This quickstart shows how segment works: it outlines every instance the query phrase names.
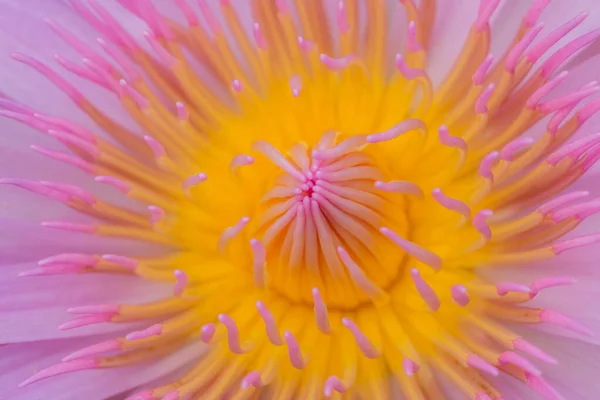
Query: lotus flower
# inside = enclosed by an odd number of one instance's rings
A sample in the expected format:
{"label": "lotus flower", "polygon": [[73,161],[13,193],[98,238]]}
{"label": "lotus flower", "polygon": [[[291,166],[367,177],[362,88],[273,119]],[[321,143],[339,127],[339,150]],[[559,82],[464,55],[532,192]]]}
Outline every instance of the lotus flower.
{"label": "lotus flower", "polygon": [[595,164],[600,157],[598,82],[599,2],[588,0],[482,1],[432,0],[193,0],[5,0],[0,3],[3,61],[0,106],[3,119],[0,284],[1,396],[5,399],[314,399],[339,396],[351,399],[600,399],[598,332],[600,327],[596,212],[600,210]]}

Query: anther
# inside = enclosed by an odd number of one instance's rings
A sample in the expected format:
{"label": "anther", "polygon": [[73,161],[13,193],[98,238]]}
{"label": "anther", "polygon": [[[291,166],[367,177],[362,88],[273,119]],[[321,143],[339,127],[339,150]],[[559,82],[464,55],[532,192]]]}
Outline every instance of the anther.
{"label": "anther", "polygon": [[479,86],[483,84],[490,68],[493,62],[493,55],[489,54],[480,65],[476,71],[472,78],[473,83],[475,86]]}
{"label": "anther", "polygon": [[261,380],[260,373],[257,371],[253,371],[249,373],[242,379],[241,386],[242,390],[246,389],[250,386],[257,388],[262,386],[262,382]]}
{"label": "anther", "polygon": [[263,51],[267,49],[267,43],[262,33],[259,23],[255,22],[253,24],[253,33],[256,44],[259,49]]}
{"label": "anther", "polygon": [[488,112],[487,104],[492,95],[496,85],[492,83],[487,86],[476,101],[475,106],[475,110],[477,114],[484,114]]}
{"label": "anther", "polygon": [[414,243],[404,239],[390,229],[383,226],[379,231],[400,247],[410,255],[425,264],[431,267],[436,271],[440,269],[442,265],[442,261],[440,257],[434,253]]}
{"label": "anther", "polygon": [[374,346],[371,342],[364,334],[356,324],[351,320],[347,318],[342,318],[342,324],[352,333],[359,348],[365,357],[369,358],[374,359],[380,356],[380,353]]}
{"label": "anther", "polygon": [[495,285],[497,292],[499,296],[506,296],[509,292],[520,293],[530,293],[531,289],[526,285],[521,284],[513,282],[500,282]]}
{"label": "anther", "polygon": [[165,215],[165,211],[161,208],[157,206],[153,205],[151,205],[147,207],[147,208],[151,215],[150,216],[150,224],[153,225],[163,220]]}
{"label": "anther", "polygon": [[189,195],[189,189],[200,184],[201,183],[207,180],[207,176],[205,173],[201,172],[196,174],[195,174],[186,179],[183,183],[182,186],[184,192]]}
{"label": "anther", "polygon": [[419,186],[414,183],[406,181],[391,181],[389,182],[377,181],[373,184],[377,189],[388,192],[408,194],[418,197],[423,197],[423,193]]}
{"label": "anther", "polygon": [[284,343],[277,328],[275,320],[269,309],[261,301],[257,301],[256,306],[259,313],[265,324],[267,335],[270,341],[274,345],[279,346]]}
{"label": "anther", "polygon": [[210,343],[212,340],[215,333],[216,329],[215,325],[213,323],[209,323],[204,325],[201,327],[201,341],[205,343]]}
{"label": "anther", "polygon": [[470,301],[470,296],[469,298],[468,292],[465,286],[458,284],[457,285],[453,285],[451,289],[451,294],[453,299],[455,303],[462,307],[464,307],[468,305]]}
{"label": "anther", "polygon": [[339,393],[343,393],[347,391],[347,387],[337,376],[331,375],[326,381],[324,387],[324,397],[331,397],[333,394],[333,390]]}
{"label": "anther", "polygon": [[240,343],[239,335],[239,331],[237,326],[235,322],[229,315],[225,314],[219,314],[218,319],[227,329],[227,335],[229,348],[232,353],[238,354],[242,354],[246,352],[242,347]]}
{"label": "anther", "polygon": [[472,354],[467,357],[467,365],[470,367],[475,368],[481,371],[489,374],[493,376],[498,376],[499,372],[497,368],[487,362],[478,356]]}
{"label": "anther", "polygon": [[449,210],[456,212],[460,214],[466,218],[470,218],[471,214],[471,210],[467,204],[459,200],[451,198],[445,195],[439,188],[435,188],[432,192],[434,199],[441,205]]}
{"label": "anther", "polygon": [[139,262],[139,261],[131,258],[117,255],[109,254],[107,254],[102,256],[103,259],[109,262],[120,265],[128,269],[133,270],[138,266]]}
{"label": "anther", "polygon": [[481,210],[473,217],[472,222],[474,228],[481,234],[485,241],[489,241],[491,238],[491,230],[489,226],[486,221],[486,220],[494,214],[491,210]]}
{"label": "anther", "polygon": [[266,283],[266,250],[263,245],[262,242],[256,239],[251,239],[250,244],[252,249],[253,257],[253,262],[254,280],[256,285],[261,288],[264,288]]}
{"label": "anther", "polygon": [[132,189],[132,185],[131,185],[120,179],[114,177],[108,176],[97,176],[93,179],[97,182],[108,184],[116,188],[120,191],[126,194],[128,194]]}
{"label": "anther", "polygon": [[184,271],[180,270],[175,270],[174,273],[174,277],[175,275],[176,282],[174,286],[173,291],[174,296],[179,297],[183,294],[185,290],[189,280],[188,276]]}
{"label": "anther", "polygon": [[388,300],[388,295],[376,285],[366,276],[362,270],[351,258],[344,248],[340,246],[337,249],[338,255],[348,270],[354,283],[374,302],[384,302]]}
{"label": "anther", "polygon": [[411,359],[407,357],[406,356],[403,360],[403,369],[407,376],[412,376],[417,372],[418,372],[420,368],[418,364]]}
{"label": "anther", "polygon": [[392,140],[398,137],[403,134],[413,130],[419,130],[422,132],[426,132],[426,127],[423,121],[419,119],[406,119],[393,127],[387,130],[380,133],[367,135],[366,140],[367,143],[375,143]]}
{"label": "anther", "polygon": [[248,217],[242,217],[236,225],[226,228],[221,235],[218,241],[217,249],[222,253],[225,252],[227,244],[236,236],[240,234],[242,230],[247,224],[251,219]]}
{"label": "anther", "polygon": [[288,349],[288,353],[291,363],[294,368],[300,369],[304,369],[306,365],[306,361],[303,356],[298,343],[296,339],[293,334],[289,331],[284,331],[284,338],[286,342]]}
{"label": "anther", "polygon": [[331,334],[331,327],[328,315],[327,307],[320,295],[318,288],[314,287],[312,291],[314,306],[314,310],[316,318],[316,322],[318,329],[322,332],[326,334]]}
{"label": "anther", "polygon": [[146,329],[139,331],[132,332],[126,335],[125,338],[127,340],[137,340],[160,335],[162,332],[162,327],[159,323],[151,326]]}

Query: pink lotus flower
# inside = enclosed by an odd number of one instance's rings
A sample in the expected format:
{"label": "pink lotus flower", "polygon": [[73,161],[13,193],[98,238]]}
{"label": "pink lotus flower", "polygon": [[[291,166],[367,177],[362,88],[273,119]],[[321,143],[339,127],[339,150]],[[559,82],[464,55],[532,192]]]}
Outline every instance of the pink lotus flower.
{"label": "pink lotus flower", "polygon": [[600,157],[598,78],[600,5],[597,1],[421,0],[219,0],[119,0],[5,0],[0,3],[1,44],[5,54],[0,96],[4,143],[1,154],[0,329],[0,399],[311,399],[334,396],[367,399],[600,399],[598,333],[600,329],[597,245],[599,241],[596,163]]}

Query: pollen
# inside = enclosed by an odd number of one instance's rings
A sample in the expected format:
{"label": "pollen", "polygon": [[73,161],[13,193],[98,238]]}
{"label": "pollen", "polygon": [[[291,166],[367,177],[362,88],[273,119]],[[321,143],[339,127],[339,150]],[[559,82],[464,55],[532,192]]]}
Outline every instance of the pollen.
{"label": "pollen", "polygon": [[[559,398],[533,361],[555,364],[556,359],[508,328],[509,324],[551,324],[585,335],[591,332],[577,321],[555,311],[527,305],[541,291],[576,282],[570,277],[548,276],[534,282],[497,282],[484,278],[479,269],[527,265],[600,240],[600,234],[562,238],[599,209],[597,200],[581,201],[588,193],[564,191],[600,159],[599,134],[573,139],[582,124],[600,109],[599,102],[587,99],[600,89],[595,81],[559,97],[552,92],[567,78],[560,65],[599,36],[598,30],[554,46],[586,17],[578,17],[549,33],[536,21],[548,1],[534,1],[506,53],[491,55],[490,20],[500,2],[483,0],[461,51],[443,82],[435,87],[428,74],[428,53],[436,6],[433,0],[370,1],[362,8],[356,0],[341,1],[330,11],[319,1],[252,1],[253,22],[244,28],[236,1],[199,2],[199,14],[183,0],[173,1],[187,23],[167,19],[149,2],[133,2],[129,10],[147,24],[143,47],[96,1],[70,0],[76,11],[99,31],[102,55],[57,23],[49,20],[50,27],[82,56],[83,66],[56,56],[60,67],[108,90],[144,132],[141,137],[115,121],[52,68],[27,55],[13,54],[14,59],[36,69],[66,93],[98,126],[94,132],[60,116],[49,116],[9,100],[0,114],[32,126],[63,144],[64,151],[32,146],[39,154],[81,169],[110,190],[143,206],[131,210],[71,184],[10,178],[0,180],[50,198],[94,218],[94,222],[44,221],[45,227],[144,242],[151,248],[169,249],[161,255],[63,253],[44,259],[24,277],[64,274],[127,274],[172,285],[172,296],[151,303],[77,305],[67,311],[77,316],[58,328],[66,330],[95,324],[145,322],[146,327],[68,354],[63,362],[40,371],[23,384],[78,370],[112,368],[154,360],[198,342],[206,349],[180,377],[134,395],[130,399],[296,398],[315,399],[342,393],[350,398],[446,399],[439,376],[470,400],[504,399],[491,376],[507,375],[549,399]],[[391,35],[392,14],[400,8],[408,16],[402,45]],[[534,139],[529,130],[548,115],[546,131]]]}

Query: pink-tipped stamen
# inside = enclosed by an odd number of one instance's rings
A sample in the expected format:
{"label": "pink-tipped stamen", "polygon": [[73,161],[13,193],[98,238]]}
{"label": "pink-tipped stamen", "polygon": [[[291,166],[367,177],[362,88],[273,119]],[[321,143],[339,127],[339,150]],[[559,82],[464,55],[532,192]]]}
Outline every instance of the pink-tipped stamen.
{"label": "pink-tipped stamen", "polygon": [[174,296],[179,297],[183,294],[187,286],[189,281],[189,277],[188,276],[184,271],[180,270],[175,270],[174,273],[174,277],[175,275],[176,282],[174,286],[173,291]]}
{"label": "pink-tipped stamen", "polygon": [[495,89],[495,84],[492,83],[487,86],[476,101],[475,106],[475,110],[477,114],[484,114],[488,112],[487,104],[493,93]]}
{"label": "pink-tipped stamen", "polygon": [[404,58],[401,54],[397,54],[395,59],[395,63],[397,68],[405,79],[410,80],[420,77],[428,77],[425,71],[421,69],[409,67]]}
{"label": "pink-tipped stamen", "polygon": [[511,74],[514,74],[517,63],[526,50],[531,44],[538,34],[540,33],[544,26],[544,24],[540,23],[530,29],[516,45],[510,50],[505,59],[505,70]]}
{"label": "pink-tipped stamen", "polygon": [[472,222],[473,227],[479,232],[486,241],[488,241],[491,239],[492,233],[490,228],[486,220],[494,214],[491,210],[481,210],[473,217]]}
{"label": "pink-tipped stamen", "polygon": [[404,239],[390,229],[383,226],[379,231],[400,247],[410,255],[425,264],[431,267],[436,271],[440,269],[442,265],[442,260],[438,255],[414,243]]}
{"label": "pink-tipped stamen", "polygon": [[256,285],[261,288],[264,288],[266,283],[266,250],[262,242],[256,239],[251,239],[250,243],[253,255],[253,264],[254,280]]}
{"label": "pink-tipped stamen", "polygon": [[131,98],[136,104],[140,109],[145,110],[150,107],[150,103],[148,99],[147,99],[138,91],[131,85],[127,83],[124,79],[119,80],[119,84]]}
{"label": "pink-tipped stamen", "polygon": [[519,138],[509,143],[503,147],[500,153],[501,159],[509,162],[513,160],[517,154],[528,148],[533,145],[534,141],[532,138],[524,137],[523,138]]}
{"label": "pink-tipped stamen", "polygon": [[269,143],[265,141],[259,140],[254,143],[253,147],[258,151],[268,158],[276,165],[283,170],[302,182],[305,182],[307,179],[293,164],[289,162],[285,156],[281,154],[278,150]]}
{"label": "pink-tipped stamen", "polygon": [[59,161],[72,165],[81,169],[85,172],[89,174],[93,174],[95,169],[94,165],[74,155],[69,154],[58,151],[53,150],[43,147],[35,145],[30,145],[31,149],[41,154]]}
{"label": "pink-tipped stamen", "polygon": [[80,359],[82,360],[77,360],[60,363],[44,369],[38,372],[18,385],[19,387],[23,387],[32,383],[45,379],[61,375],[72,372],[90,369],[95,369],[100,367],[100,363],[96,360],[92,359]]}
{"label": "pink-tipped stamen", "polygon": [[492,152],[483,157],[479,167],[478,172],[480,176],[493,182],[494,177],[493,175],[492,168],[496,161],[500,157],[500,152],[496,151],[492,151]]}
{"label": "pink-tipped stamen", "polygon": [[499,374],[498,369],[478,356],[472,354],[467,357],[467,364],[468,366],[479,370],[485,373],[489,374],[493,376],[498,376]]}
{"label": "pink-tipped stamen", "polygon": [[479,32],[489,27],[489,22],[492,16],[499,4],[501,0],[488,0],[483,8],[481,8],[477,18],[473,25],[474,29]]}
{"label": "pink-tipped stamen", "polygon": [[37,119],[46,123],[53,125],[55,130],[62,130],[70,133],[92,144],[96,144],[97,142],[95,134],[89,130],[75,123],[64,118],[56,117],[38,113],[34,113],[33,116]]}
{"label": "pink-tipped stamen", "polygon": [[557,210],[552,213],[551,217],[552,221],[559,223],[570,217],[574,217],[580,221],[600,211],[600,199],[596,199],[591,201],[570,206],[565,207]]}
{"label": "pink-tipped stamen", "polygon": [[97,176],[93,179],[97,182],[108,184],[116,188],[123,193],[128,194],[132,190],[132,186],[126,182],[120,179],[114,177],[108,176]]}
{"label": "pink-tipped stamen", "polygon": [[41,276],[57,275],[79,273],[83,272],[85,267],[84,266],[70,265],[54,265],[52,266],[48,266],[36,268],[19,273],[18,276],[22,277]]}
{"label": "pink-tipped stamen", "polygon": [[578,102],[594,94],[600,90],[600,86],[592,86],[590,87],[585,87],[574,92],[558,98],[546,102],[539,105],[539,110],[543,113],[550,113]]}
{"label": "pink-tipped stamen", "polygon": [[198,3],[202,13],[212,33],[218,36],[223,33],[223,29],[217,18],[210,8],[206,3],[206,0],[199,0]]}
{"label": "pink-tipped stamen", "polygon": [[415,130],[426,131],[426,127],[423,121],[419,119],[406,119],[401,122],[393,127],[385,131],[375,134],[370,134],[366,136],[366,143],[375,143],[387,141],[392,140],[397,138],[403,134]]}
{"label": "pink-tipped stamen", "polygon": [[549,201],[538,208],[538,212],[544,215],[546,215],[560,207],[569,203],[575,200],[583,198],[589,195],[589,191],[576,191],[559,196]]}
{"label": "pink-tipped stamen", "polygon": [[101,69],[91,62],[85,63],[86,67],[77,64],[65,59],[56,53],[53,58],[65,69],[70,72],[84,79],[106,88],[107,90],[114,91],[116,86],[112,79],[109,83],[106,79],[106,74],[102,73],[100,76],[96,71],[100,70],[105,71],[106,70]]}
{"label": "pink-tipped stamen", "polygon": [[316,323],[318,328],[322,333],[329,334],[332,332],[328,314],[327,306],[321,297],[318,288],[312,288],[312,293],[314,305],[314,310],[316,319]]}
{"label": "pink-tipped stamen", "polygon": [[103,259],[107,261],[124,267],[130,270],[135,270],[138,265],[139,265],[139,261],[128,257],[111,254],[107,254],[102,256],[102,260]]}
{"label": "pink-tipped stamen", "polygon": [[143,330],[139,331],[135,331],[128,334],[125,337],[126,340],[135,340],[144,339],[153,336],[157,336],[162,334],[162,326],[159,324],[155,324]]}
{"label": "pink-tipped stamen", "polygon": [[533,282],[530,287],[531,289],[530,296],[534,297],[542,290],[555,287],[575,284],[578,281],[575,278],[567,276],[554,276],[550,277],[546,277],[538,279]]}
{"label": "pink-tipped stamen", "polygon": [[111,304],[96,304],[98,305],[93,305],[73,307],[67,309],[67,313],[72,314],[104,314],[109,313],[114,314],[118,314],[120,310],[120,306]]}
{"label": "pink-tipped stamen", "polygon": [[331,375],[326,381],[324,385],[324,397],[331,397],[335,391],[341,394],[347,391],[347,387],[337,376]]}
{"label": "pink-tipped stamen", "polygon": [[593,134],[585,136],[579,139],[566,144],[548,156],[546,162],[553,166],[557,164],[566,157],[571,157],[575,159],[575,155],[580,155],[585,151],[591,148],[600,142],[600,132],[598,132]]}
{"label": "pink-tipped stamen", "polygon": [[221,235],[218,241],[217,249],[222,253],[225,252],[228,243],[234,238],[240,234],[243,229],[247,224],[250,220],[250,217],[242,217],[236,225],[226,228]]}
{"label": "pink-tipped stamen", "polygon": [[577,119],[579,127],[585,123],[585,122],[599,111],[600,111],[600,98],[597,98],[580,108],[575,115]]}
{"label": "pink-tipped stamen", "polygon": [[343,71],[351,65],[356,64],[360,60],[358,56],[354,54],[350,54],[339,58],[335,58],[323,53],[320,56],[320,60],[326,67],[332,71],[337,72]]}
{"label": "pink-tipped stamen", "polygon": [[87,326],[106,322],[110,322],[115,314],[113,313],[106,313],[104,314],[94,314],[77,317],[65,323],[61,324],[58,328],[60,330],[68,330]]}
{"label": "pink-tipped stamen", "polygon": [[521,284],[513,282],[500,282],[495,285],[497,292],[499,296],[505,296],[509,293],[530,293],[532,289],[526,285]]}
{"label": "pink-tipped stamen", "polygon": [[211,342],[213,338],[216,331],[216,327],[213,323],[209,323],[204,325],[201,327],[201,341],[207,344]]}
{"label": "pink-tipped stamen", "polygon": [[106,341],[89,346],[72,353],[62,359],[63,362],[66,362],[84,358],[88,358],[95,355],[109,352],[122,349],[122,344],[119,340],[115,339],[111,339]]}
{"label": "pink-tipped stamen", "polygon": [[423,47],[418,43],[417,38],[417,27],[415,21],[410,21],[407,28],[406,47],[408,52],[412,53],[417,52],[423,50]]}
{"label": "pink-tipped stamen", "polygon": [[242,379],[241,385],[241,389],[244,390],[251,386],[258,388],[262,386],[263,385],[261,379],[259,371],[253,371],[249,373]]}
{"label": "pink-tipped stamen", "polygon": [[360,267],[354,262],[344,248],[340,246],[336,249],[341,260],[347,268],[350,275],[354,283],[370,298],[374,300],[384,297],[385,293],[367,277]]}
{"label": "pink-tipped stamen", "polygon": [[465,140],[459,137],[450,135],[448,129],[445,125],[441,125],[438,130],[439,137],[440,143],[446,146],[454,147],[460,150],[465,153],[467,152],[468,148],[467,144]]}
{"label": "pink-tipped stamen", "polygon": [[529,343],[525,340],[521,338],[517,338],[513,342],[514,349],[521,351],[535,358],[548,364],[558,364],[558,361],[556,359],[537,347]]}
{"label": "pink-tipped stamen", "polygon": [[567,250],[600,242],[600,233],[596,233],[587,235],[586,235],[571,239],[567,239],[556,243],[551,246],[555,254],[560,254]]}
{"label": "pink-tipped stamen", "polygon": [[405,181],[391,181],[389,182],[377,181],[373,184],[377,189],[388,192],[397,193],[407,194],[419,197],[423,197],[423,193],[419,186],[411,182]]}
{"label": "pink-tipped stamen", "polygon": [[150,225],[154,225],[163,220],[165,216],[165,211],[160,207],[153,205],[151,205],[147,207],[147,208],[150,213]]}
{"label": "pink-tipped stamen", "polygon": [[530,7],[525,16],[523,20],[525,27],[530,28],[534,26],[542,13],[551,0],[535,0]]}
{"label": "pink-tipped stamen", "polygon": [[162,158],[166,156],[166,152],[163,146],[156,140],[149,136],[144,136],[144,140],[148,146],[149,146],[153,153],[156,159],[158,159]]}
{"label": "pink-tipped stamen", "polygon": [[470,298],[468,294],[467,288],[465,286],[458,284],[452,286],[451,290],[451,294],[453,299],[456,304],[462,307],[463,307],[467,306],[470,302]]}
{"label": "pink-tipped stamen", "polygon": [[407,376],[412,376],[419,371],[420,367],[418,364],[411,359],[407,357],[404,357],[402,365],[403,365],[403,369]]}
{"label": "pink-tipped stamen", "polygon": [[180,398],[180,394],[179,391],[175,390],[168,392],[166,395],[161,398],[161,400],[182,400],[182,398]]}
{"label": "pink-tipped stamen", "polygon": [[309,54],[311,52],[315,45],[315,43],[309,40],[304,39],[301,35],[298,38],[298,44],[300,48],[305,54]]}
{"label": "pink-tipped stamen", "polygon": [[292,366],[297,369],[304,369],[306,365],[306,361],[303,356],[301,350],[297,341],[294,335],[289,331],[284,331],[284,338],[286,342],[288,349],[288,355],[290,359]]}
{"label": "pink-tipped stamen", "polygon": [[44,266],[48,266],[60,264],[69,264],[81,266],[95,266],[100,260],[99,256],[76,253],[64,253],[45,258],[39,261],[37,265]]}
{"label": "pink-tipped stamen", "polygon": [[77,186],[73,185],[56,182],[46,181],[39,181],[44,186],[66,194],[73,197],[77,198],[83,201],[89,205],[94,205],[97,201],[95,196],[89,192]]}
{"label": "pink-tipped stamen", "polygon": [[68,146],[72,146],[77,148],[85,152],[89,155],[95,160],[100,156],[100,151],[95,144],[89,142],[80,138],[74,134],[53,130],[52,129],[48,131],[48,135],[60,141]]}
{"label": "pink-tipped stamen", "polygon": [[414,267],[410,272],[415,286],[420,296],[425,302],[430,310],[434,312],[438,310],[441,304],[439,298],[433,289],[424,280],[421,276],[419,271]]}
{"label": "pink-tipped stamen", "polygon": [[344,35],[350,31],[350,26],[347,17],[343,0],[340,0],[338,3],[336,13],[337,27],[340,35]]}
{"label": "pink-tipped stamen", "polygon": [[184,192],[188,193],[191,188],[198,185],[203,182],[207,180],[207,176],[204,172],[200,172],[191,176],[184,181],[182,185]]}
{"label": "pink-tipped stamen", "polygon": [[66,204],[71,201],[71,196],[63,192],[57,191],[44,186],[39,182],[29,180],[25,179],[15,178],[0,178],[0,184],[4,184],[13,185],[37,194],[43,195]]}
{"label": "pink-tipped stamen", "polygon": [[545,399],[552,400],[565,400],[565,398],[541,377],[530,374],[527,372],[525,372],[525,376],[527,385],[535,392]]}
{"label": "pink-tipped stamen", "polygon": [[252,28],[253,26],[253,34],[256,44],[259,49],[263,51],[267,49],[267,43],[262,33],[259,23],[255,22],[254,22]]}
{"label": "pink-tipped stamen", "polygon": [[288,15],[290,12],[290,10],[285,0],[275,0],[275,2],[278,12],[283,15]]}
{"label": "pink-tipped stamen", "polygon": [[45,221],[40,224],[44,227],[82,233],[88,233],[92,234],[96,232],[97,228],[94,224],[80,224],[61,221]]}
{"label": "pink-tipped stamen", "polygon": [[532,64],[535,64],[542,56],[544,54],[561,39],[565,37],[572,30],[585,20],[588,15],[588,12],[583,12],[559,27],[538,42],[532,48],[526,55],[527,60]]}
{"label": "pink-tipped stamen", "polygon": [[199,25],[199,20],[195,13],[193,9],[188,5],[186,0],[174,0],[175,3],[178,7],[186,19],[188,24],[190,27],[194,27]]}
{"label": "pink-tipped stamen", "polygon": [[230,170],[234,171],[238,168],[244,166],[252,165],[254,162],[254,158],[251,156],[243,154],[237,154],[232,160],[230,164]]}
{"label": "pink-tipped stamen", "polygon": [[272,344],[278,346],[283,345],[283,341],[277,328],[275,320],[272,314],[269,309],[265,306],[263,302],[257,300],[256,306],[259,313],[265,324],[267,335],[269,339]]}
{"label": "pink-tipped stamen", "polygon": [[459,200],[451,198],[445,195],[440,188],[435,188],[432,192],[434,199],[441,205],[449,210],[453,211],[460,214],[466,218],[470,218],[471,214],[470,207],[465,203]]}
{"label": "pink-tipped stamen", "polygon": [[184,121],[188,121],[189,119],[189,112],[186,107],[184,103],[177,101],[176,104],[177,116],[179,120]]}
{"label": "pink-tipped stamen", "polygon": [[544,309],[539,313],[540,322],[553,324],[564,328],[573,332],[581,334],[587,336],[593,336],[593,332],[582,324],[569,317],[566,316],[554,310],[550,309]]}
{"label": "pink-tipped stamen", "polygon": [[237,79],[236,79],[232,81],[231,86],[232,90],[237,93],[241,93],[243,89],[243,85],[241,81]]}
{"label": "pink-tipped stamen", "polygon": [[480,65],[476,71],[472,78],[473,83],[475,86],[479,86],[483,84],[494,59],[492,54],[489,54]]}
{"label": "pink-tipped stamen", "polygon": [[290,78],[289,83],[289,85],[291,90],[294,97],[298,97],[303,86],[302,79],[299,75],[295,74]]}
{"label": "pink-tipped stamen", "polygon": [[558,68],[572,55],[579,50],[593,43],[600,35],[600,29],[595,29],[576,38],[556,51],[553,55],[549,57],[541,67],[541,76],[546,79],[550,77],[554,72]]}
{"label": "pink-tipped stamen", "polygon": [[231,352],[235,354],[244,354],[246,351],[242,348],[239,337],[239,331],[237,326],[235,322],[229,315],[225,314],[219,314],[218,319],[227,329],[227,335],[228,345]]}
{"label": "pink-tipped stamen", "polygon": [[147,30],[144,34],[145,38],[159,58],[167,67],[172,68],[178,64],[179,60],[170,54],[161,44],[153,33]]}
{"label": "pink-tipped stamen", "polygon": [[[483,392],[478,392],[475,397],[475,400],[495,400],[490,397],[490,396]],[[500,400],[503,398],[498,398],[498,400]]]}
{"label": "pink-tipped stamen", "polygon": [[562,71],[561,73],[554,77],[536,90],[528,99],[526,103],[527,108],[532,109],[536,108],[542,99],[567,78],[568,74],[568,71]]}
{"label": "pink-tipped stamen", "polygon": [[522,356],[517,353],[510,351],[504,351],[498,358],[498,362],[500,365],[507,364],[512,364],[535,376],[541,376],[541,371],[536,367],[526,358]]}
{"label": "pink-tipped stamen", "polygon": [[134,82],[140,79],[141,75],[138,71],[133,65],[131,61],[120,52],[115,48],[117,47],[112,46],[103,39],[101,38],[97,38],[97,41],[106,53],[116,61],[118,65],[122,68],[124,73],[130,80]]}
{"label": "pink-tipped stamen", "polygon": [[361,150],[367,143],[366,139],[366,135],[356,135],[344,140],[334,147],[333,148],[325,149],[319,147],[312,151],[312,157],[317,160],[328,160],[341,157],[351,152]]}
{"label": "pink-tipped stamen", "polygon": [[348,328],[353,335],[356,342],[359,348],[365,357],[372,359],[374,359],[380,356],[380,353],[371,342],[364,334],[356,324],[351,320],[347,318],[342,318],[342,324],[347,328]]}

